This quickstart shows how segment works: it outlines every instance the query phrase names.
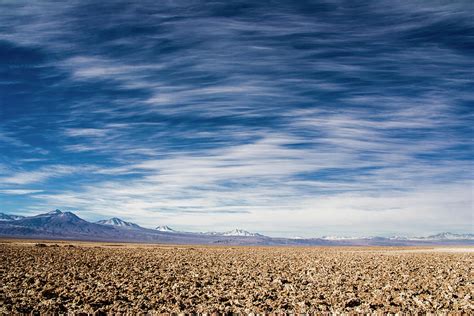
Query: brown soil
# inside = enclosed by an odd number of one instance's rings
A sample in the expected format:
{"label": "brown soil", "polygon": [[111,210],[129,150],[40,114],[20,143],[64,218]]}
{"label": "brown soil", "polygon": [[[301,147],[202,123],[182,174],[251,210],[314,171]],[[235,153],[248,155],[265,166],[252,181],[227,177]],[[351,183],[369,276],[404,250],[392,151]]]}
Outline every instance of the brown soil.
{"label": "brown soil", "polygon": [[23,242],[4,241],[0,243],[0,314],[41,312],[46,313],[75,312],[119,312],[136,313],[142,311],[199,313],[203,312],[278,313],[341,312],[458,312],[473,313],[472,297],[474,290],[474,253],[465,251],[436,251],[404,252],[399,249],[375,248],[342,248],[224,247],[128,245],[61,242]]}

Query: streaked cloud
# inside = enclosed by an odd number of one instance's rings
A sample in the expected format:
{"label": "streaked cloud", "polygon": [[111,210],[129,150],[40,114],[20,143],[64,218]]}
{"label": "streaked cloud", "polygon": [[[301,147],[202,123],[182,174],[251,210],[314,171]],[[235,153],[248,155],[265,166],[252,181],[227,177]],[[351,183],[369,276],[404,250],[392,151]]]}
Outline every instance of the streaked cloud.
{"label": "streaked cloud", "polygon": [[464,231],[472,229],[472,125],[474,114],[470,105],[474,100],[472,69],[473,6],[470,2],[370,1],[362,4],[335,0],[306,2],[277,1],[271,4],[243,1],[238,3],[177,1],[158,3],[147,1],[136,4],[127,1],[101,4],[92,1],[42,2],[7,2],[0,5],[0,49],[5,52],[0,83],[0,193],[17,197],[7,207],[32,211],[51,207],[75,209],[84,217],[119,216],[147,225],[168,224],[193,230],[242,226],[256,231],[310,236],[350,231],[360,234],[410,232],[429,233],[441,230]]}
{"label": "streaked cloud", "polygon": [[11,195],[25,195],[39,193],[43,192],[43,190],[39,190],[23,189],[19,189],[1,190],[0,188],[0,194]]}
{"label": "streaked cloud", "polygon": [[34,170],[29,170],[11,171],[5,176],[0,178],[0,183],[5,184],[12,184],[19,185],[44,182],[50,179],[60,177],[77,173],[81,170],[84,171],[88,170],[91,171],[91,168],[85,168],[77,166],[57,165],[53,165],[51,166],[47,166]]}

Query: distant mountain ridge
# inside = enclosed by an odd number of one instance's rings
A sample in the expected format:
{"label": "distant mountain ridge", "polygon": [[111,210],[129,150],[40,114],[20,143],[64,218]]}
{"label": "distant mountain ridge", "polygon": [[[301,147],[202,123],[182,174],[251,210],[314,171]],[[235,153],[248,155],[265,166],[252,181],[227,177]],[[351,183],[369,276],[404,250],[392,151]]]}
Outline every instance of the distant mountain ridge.
{"label": "distant mountain ridge", "polygon": [[105,220],[100,220],[96,222],[98,224],[105,225],[122,227],[127,228],[141,228],[140,226],[136,224],[131,222],[123,221],[122,219],[115,217]]}
{"label": "distant mountain ridge", "polygon": [[384,239],[402,241],[421,241],[426,240],[424,241],[449,240],[474,240],[474,234],[458,234],[446,232],[441,233],[424,237],[415,237],[397,236],[385,237],[371,236],[359,237],[351,236],[353,237],[345,236],[324,236],[320,238],[328,240],[363,240],[380,239]]}
{"label": "distant mountain ridge", "polygon": [[0,221],[8,221],[21,219],[25,217],[26,216],[24,216],[9,214],[1,213],[0,211]]}
{"label": "distant mountain ridge", "polygon": [[155,229],[155,230],[163,232],[167,232],[174,233],[178,231],[176,231],[170,227],[166,225],[161,225],[163,226],[157,226]]}
{"label": "distant mountain ridge", "polygon": [[25,230],[41,234],[62,236],[84,234],[91,236],[99,235],[105,233],[101,225],[91,223],[80,218],[72,212],[62,212],[59,210],[55,210],[50,212],[28,217],[25,217],[11,221],[2,221],[3,226],[10,224],[12,225],[14,230]]}
{"label": "distant mountain ridge", "polygon": [[425,237],[425,239],[438,240],[459,240],[463,239],[474,240],[474,234],[457,234],[448,232],[444,232],[442,233]]}
{"label": "distant mountain ridge", "polygon": [[71,212],[63,212],[59,210],[49,212],[13,220],[16,217],[12,215],[4,216],[6,220],[0,221],[0,237],[34,238],[37,239],[62,239],[96,241],[170,243],[185,244],[197,243],[200,244],[240,244],[245,245],[250,244],[254,245],[263,244],[267,243],[260,238],[236,236],[208,236],[197,233],[179,232],[174,230],[167,226],[161,226],[156,229],[147,229],[133,223],[124,221],[118,218],[113,218],[93,223],[84,220]]}
{"label": "distant mountain ridge", "polygon": [[203,234],[205,234],[217,236],[234,236],[253,237],[265,237],[264,235],[257,233],[252,233],[242,229],[241,229],[238,228],[233,230],[224,232],[207,232]]}
{"label": "distant mountain ridge", "polygon": [[441,233],[424,237],[402,237],[409,240],[474,240],[474,234],[459,234],[447,232],[443,232]]}
{"label": "distant mountain ridge", "polygon": [[198,233],[177,231],[166,225],[159,226],[154,229],[144,228],[134,223],[125,221],[116,217],[92,223],[80,218],[72,212],[63,212],[59,210],[49,212],[28,217],[16,215],[0,213],[0,237],[36,238],[55,239],[66,239],[98,241],[145,242],[158,243],[195,244],[263,245],[324,245],[328,246],[345,245],[358,245],[363,246],[370,245],[393,246],[428,245],[474,245],[474,234],[458,234],[446,232],[424,237],[405,237],[401,236],[385,237],[347,237],[327,236],[319,238],[284,238],[270,237],[240,229],[223,232],[216,232]]}

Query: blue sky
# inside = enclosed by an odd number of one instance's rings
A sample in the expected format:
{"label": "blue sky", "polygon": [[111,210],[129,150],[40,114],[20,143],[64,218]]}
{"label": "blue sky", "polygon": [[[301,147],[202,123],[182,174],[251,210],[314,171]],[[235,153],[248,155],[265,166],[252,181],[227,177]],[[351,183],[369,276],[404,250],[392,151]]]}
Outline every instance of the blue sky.
{"label": "blue sky", "polygon": [[286,236],[426,234],[443,231],[473,232],[473,190],[474,8],[473,1],[215,1],[64,1],[5,1],[0,2],[0,212],[33,214],[57,208],[73,211],[89,221],[115,216],[149,227],[164,224],[191,231],[224,230],[239,227],[268,234]]}

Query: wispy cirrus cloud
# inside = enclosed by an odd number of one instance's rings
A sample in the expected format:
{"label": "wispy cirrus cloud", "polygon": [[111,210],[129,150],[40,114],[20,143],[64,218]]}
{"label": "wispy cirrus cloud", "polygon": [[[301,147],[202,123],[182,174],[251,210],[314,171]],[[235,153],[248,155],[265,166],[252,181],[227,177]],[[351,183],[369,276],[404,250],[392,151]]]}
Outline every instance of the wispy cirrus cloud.
{"label": "wispy cirrus cloud", "polygon": [[43,190],[24,189],[11,189],[1,190],[0,188],[0,194],[11,195],[25,195],[39,193],[43,192]]}
{"label": "wispy cirrus cloud", "polygon": [[5,185],[20,185],[45,182],[50,179],[54,178],[58,178],[63,176],[72,174],[77,173],[81,170],[83,171],[88,169],[90,172],[90,168],[86,167],[86,168],[76,166],[60,165],[54,165],[50,166],[47,166],[32,170],[22,170],[18,171],[14,170],[10,170],[5,176],[0,177],[0,182]]}
{"label": "wispy cirrus cloud", "polygon": [[[418,1],[385,1],[351,4],[335,0],[304,3],[278,1],[271,6],[261,3],[192,3],[180,1],[136,5],[128,2],[98,4],[94,2],[14,2],[0,5],[0,43],[7,53],[2,65],[0,121],[0,147],[8,149],[0,154],[2,190],[12,193],[27,184],[43,186],[23,203],[29,210],[52,206],[80,209],[85,216],[116,215],[155,224],[164,222],[193,229],[193,224],[210,228],[238,223],[263,232],[276,224],[281,232],[303,231],[313,235],[315,224],[323,234],[357,225],[365,234],[375,230],[396,231],[404,220],[412,231],[428,220],[425,230],[468,230],[472,222],[472,103],[474,99],[472,74],[472,5],[466,1],[425,3]],[[458,216],[447,221],[454,207]]]}

